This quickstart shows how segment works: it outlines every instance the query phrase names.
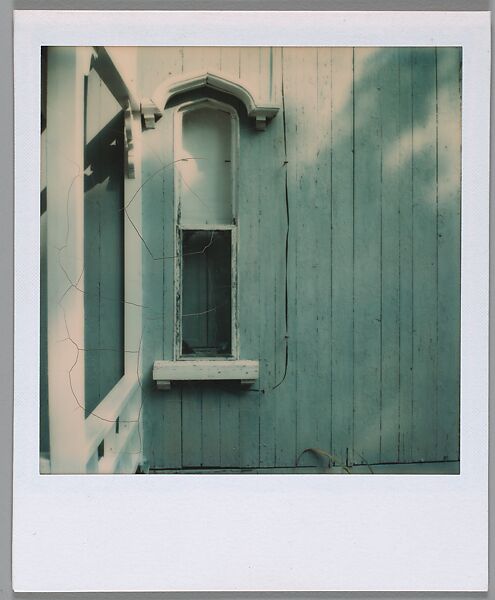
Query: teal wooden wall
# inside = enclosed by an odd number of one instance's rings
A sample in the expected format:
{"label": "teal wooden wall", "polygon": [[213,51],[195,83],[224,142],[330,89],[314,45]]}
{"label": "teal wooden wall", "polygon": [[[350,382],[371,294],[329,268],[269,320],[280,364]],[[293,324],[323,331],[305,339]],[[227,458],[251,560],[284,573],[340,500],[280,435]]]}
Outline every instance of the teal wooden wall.
{"label": "teal wooden wall", "polygon": [[[458,48],[327,48],[243,49],[143,48],[138,51],[139,94],[149,97],[160,82],[171,76],[209,69],[242,78],[283,108],[263,133],[256,132],[241,107],[234,103],[240,114],[239,281],[241,358],[260,360],[260,382],[250,390],[240,390],[236,385],[208,383],[174,385],[170,391],[156,391],[150,377],[153,361],[173,357],[173,194],[172,107],[157,124],[157,129],[143,132],[143,237],[148,248],[144,254],[144,328],[141,357],[143,368],[145,453],[152,467],[165,469],[202,468],[294,468],[303,449],[316,447],[335,455],[337,463],[368,464],[457,461],[459,457],[459,405],[461,54]],[[318,458],[308,452],[298,461],[301,466],[319,465]]]}

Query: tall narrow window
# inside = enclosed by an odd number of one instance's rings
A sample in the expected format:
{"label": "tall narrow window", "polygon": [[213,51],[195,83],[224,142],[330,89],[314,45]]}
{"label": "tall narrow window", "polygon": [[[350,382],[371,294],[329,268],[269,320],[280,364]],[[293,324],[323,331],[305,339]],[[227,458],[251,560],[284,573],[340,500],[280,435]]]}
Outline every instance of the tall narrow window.
{"label": "tall narrow window", "polygon": [[183,105],[178,111],[175,125],[176,197],[176,231],[178,260],[176,273],[177,301],[176,357],[184,359],[209,358],[238,358],[236,306],[237,290],[236,260],[237,234],[236,205],[235,200],[238,127],[237,114],[232,107],[210,99],[205,99]]}

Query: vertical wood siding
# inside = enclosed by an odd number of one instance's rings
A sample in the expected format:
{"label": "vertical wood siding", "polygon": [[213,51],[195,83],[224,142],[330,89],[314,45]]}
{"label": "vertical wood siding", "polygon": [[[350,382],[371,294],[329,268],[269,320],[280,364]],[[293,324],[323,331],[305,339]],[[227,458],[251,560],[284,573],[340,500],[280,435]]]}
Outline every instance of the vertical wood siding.
{"label": "vertical wood siding", "polygon": [[363,464],[459,460],[460,181],[460,50],[455,48],[305,48],[209,48],[143,48],[139,50],[140,94],[148,97],[166,77],[208,69],[244,79],[267,100],[279,103],[281,111],[262,133],[256,132],[237,102],[232,103],[240,112],[239,230],[239,308],[241,358],[260,360],[260,381],[248,391],[228,383],[186,383],[158,392],[150,381],[153,360],[173,357],[173,112],[167,109],[156,129],[143,132],[143,237],[148,248],[143,259],[145,320],[142,346],[145,454],[154,468],[288,468],[319,465],[318,458],[302,450],[317,447],[335,456],[336,463]]}

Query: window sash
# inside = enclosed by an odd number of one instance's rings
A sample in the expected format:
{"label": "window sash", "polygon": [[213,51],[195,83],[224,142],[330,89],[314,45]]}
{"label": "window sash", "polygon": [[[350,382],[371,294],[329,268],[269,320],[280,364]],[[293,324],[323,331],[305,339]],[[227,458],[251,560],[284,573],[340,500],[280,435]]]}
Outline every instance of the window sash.
{"label": "window sash", "polygon": [[[181,223],[180,208],[180,197],[182,182],[174,169],[174,209],[175,219],[174,234],[175,262],[174,276],[175,318],[173,352],[174,360],[238,360],[240,355],[238,317],[238,290],[237,253],[238,243],[237,220],[238,173],[239,137],[239,125],[237,112],[231,105],[206,97],[201,99],[186,102],[175,109],[174,118],[174,159],[180,159],[183,154],[183,117],[188,111],[197,109],[205,106],[224,111],[229,113],[232,119],[230,148],[232,169],[230,182],[231,190],[232,223]],[[231,230],[231,356],[210,356],[182,355],[182,230]]]}
{"label": "window sash", "polygon": [[[237,309],[237,226],[232,224],[209,224],[189,225],[176,225],[176,241],[175,246],[176,250],[175,289],[176,306],[175,337],[175,360],[239,360],[239,345]],[[231,335],[231,353],[227,355],[212,356],[186,355],[182,354],[182,343],[183,339],[182,324],[183,304],[182,300],[183,290],[182,280],[183,276],[183,231],[230,231],[231,247],[231,304],[230,313]]]}

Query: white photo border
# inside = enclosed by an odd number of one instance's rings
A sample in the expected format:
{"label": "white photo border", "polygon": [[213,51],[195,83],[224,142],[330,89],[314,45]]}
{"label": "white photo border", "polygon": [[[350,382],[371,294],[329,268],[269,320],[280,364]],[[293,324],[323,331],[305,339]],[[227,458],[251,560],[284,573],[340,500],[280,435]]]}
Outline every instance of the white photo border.
{"label": "white photo border", "polygon": [[[488,323],[490,12],[322,12],[150,11],[15,11],[15,374],[13,540],[13,584],[15,591],[362,591],[485,591],[488,578]],[[39,180],[40,47],[45,45],[302,46],[463,46],[462,136],[461,373],[461,475],[365,475],[324,477],[320,475],[169,475],[165,477],[112,475],[40,476],[38,448]]]}

